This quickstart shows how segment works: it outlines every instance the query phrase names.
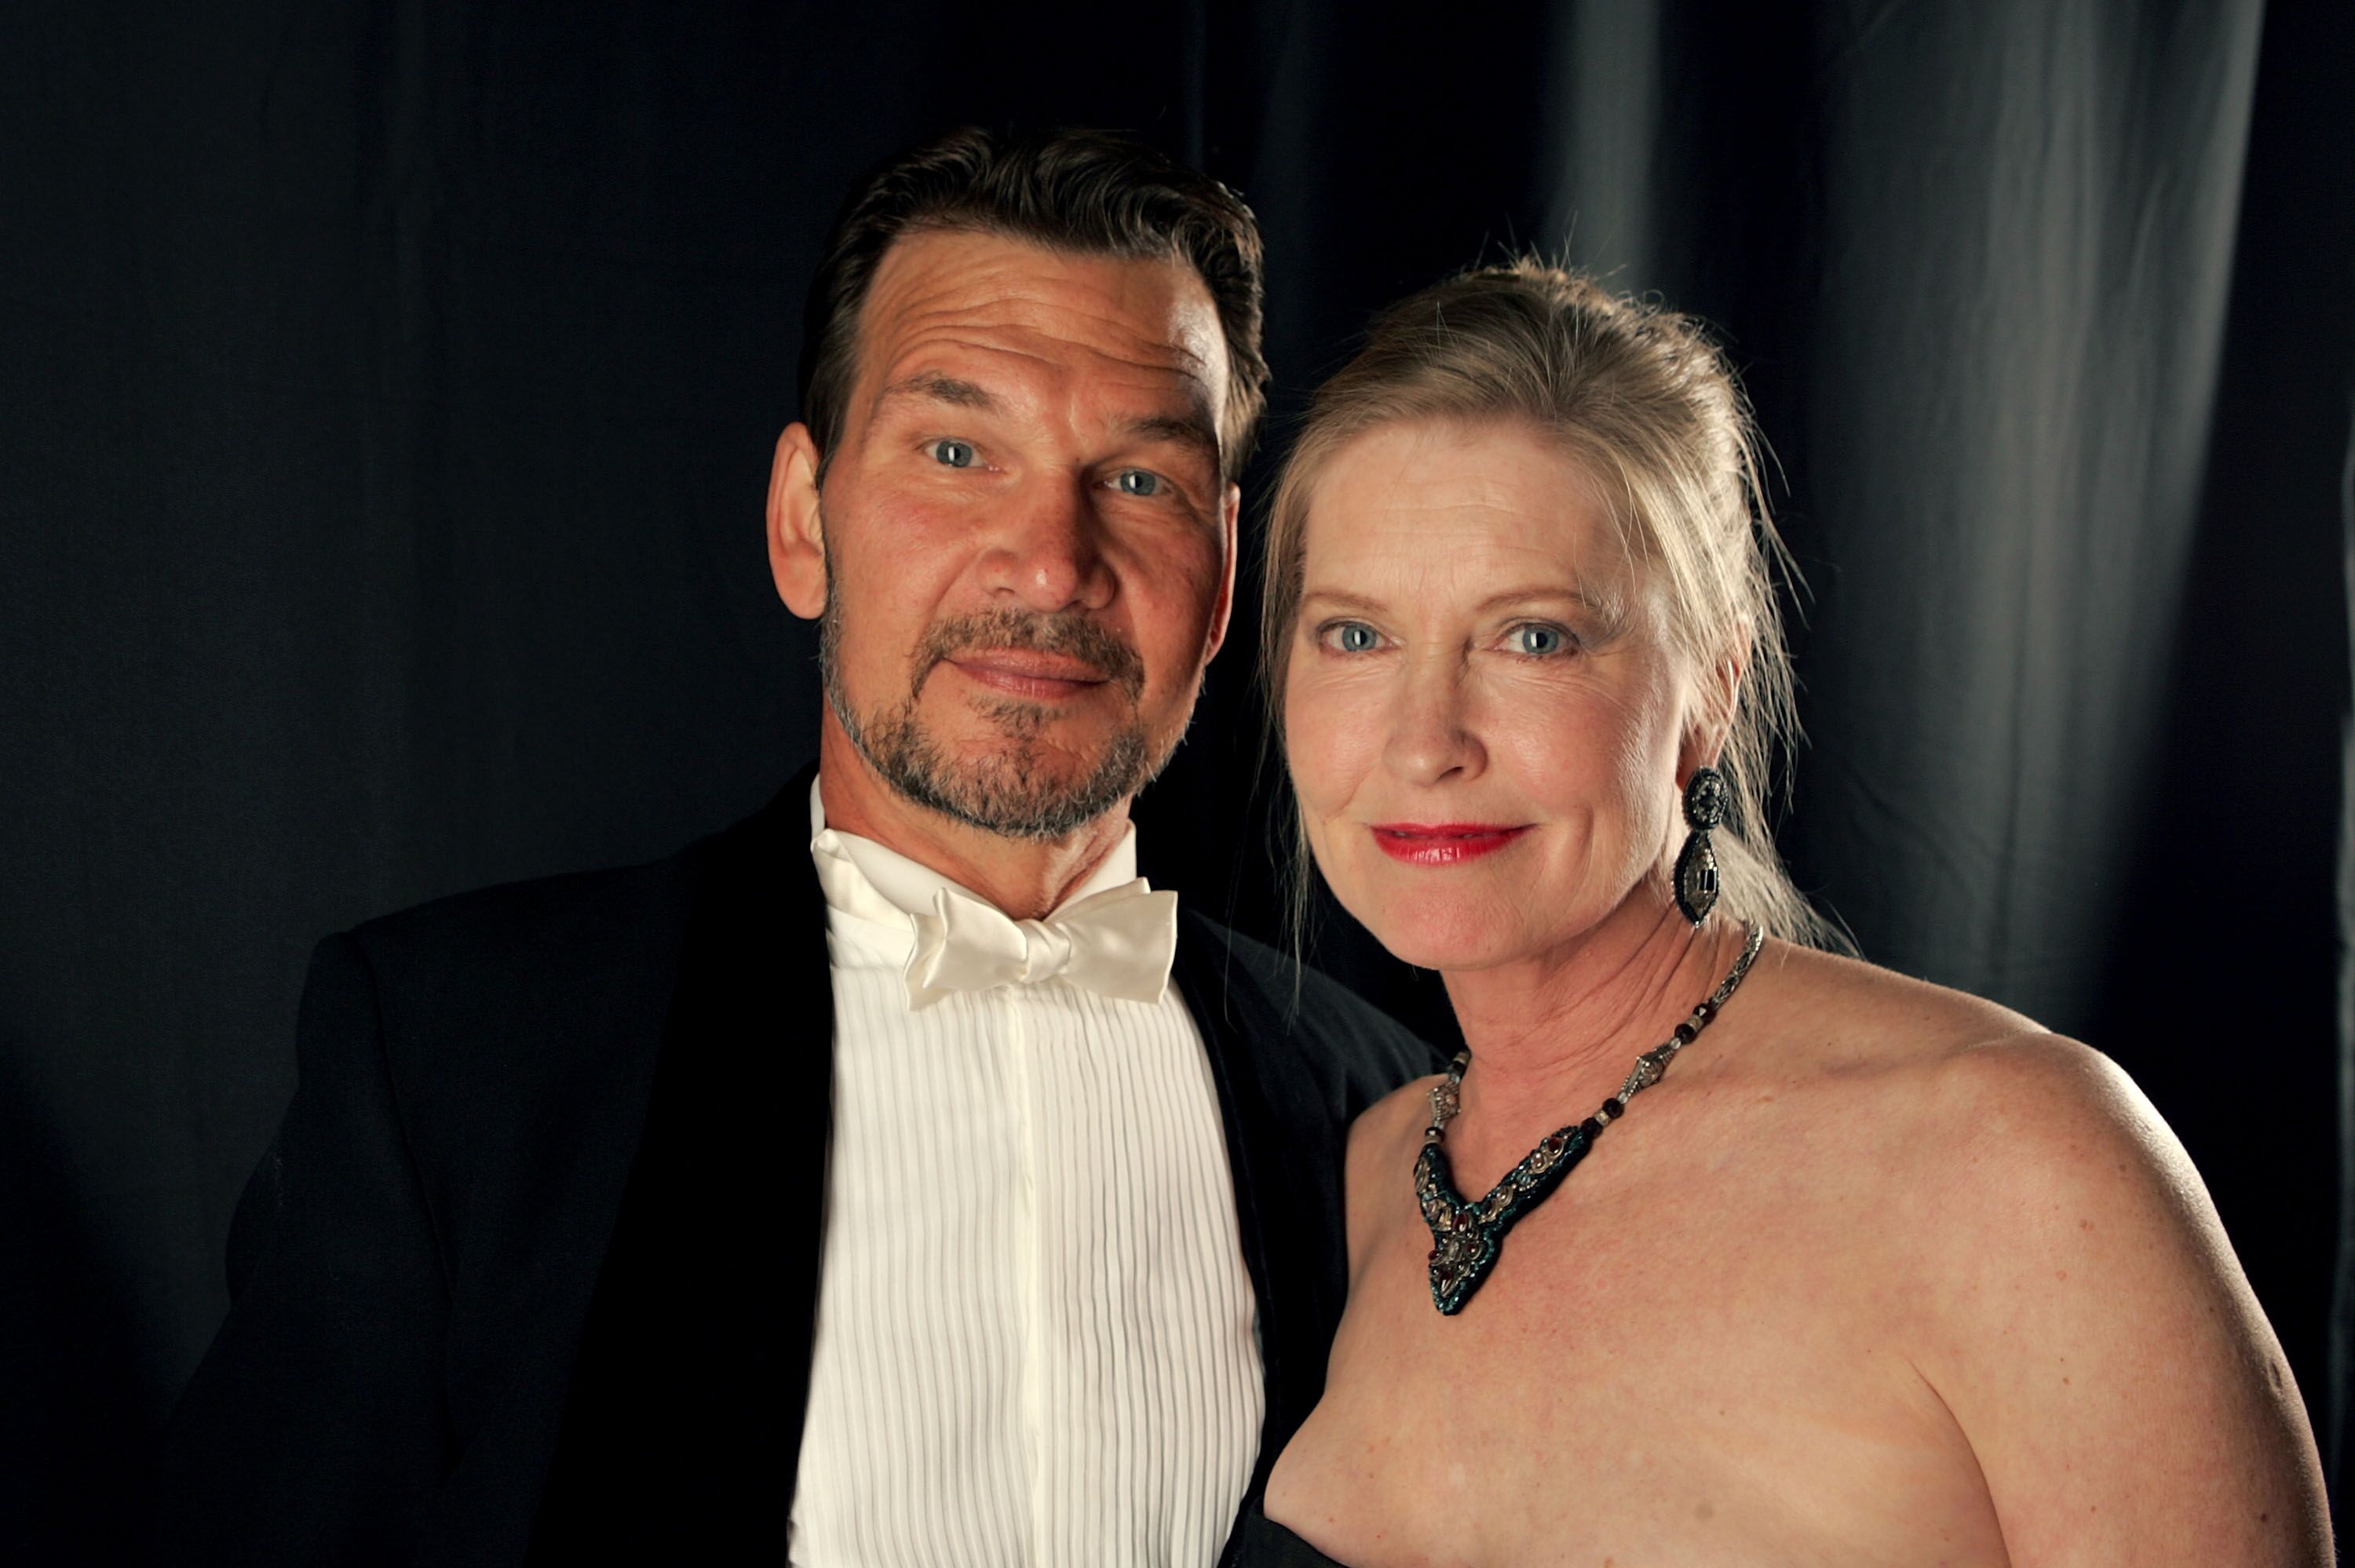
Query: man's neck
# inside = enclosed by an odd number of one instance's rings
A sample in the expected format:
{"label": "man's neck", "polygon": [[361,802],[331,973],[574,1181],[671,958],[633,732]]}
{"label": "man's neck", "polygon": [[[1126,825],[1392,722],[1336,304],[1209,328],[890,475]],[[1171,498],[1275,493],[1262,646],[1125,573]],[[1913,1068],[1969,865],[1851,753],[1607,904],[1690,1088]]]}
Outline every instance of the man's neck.
{"label": "man's neck", "polygon": [[1009,837],[979,829],[910,801],[882,779],[855,748],[830,713],[825,716],[819,761],[821,799],[827,827],[873,841],[936,872],[981,896],[1013,919],[1040,918],[1056,907],[1092,874],[1121,841],[1128,828],[1126,800],[1065,839],[1045,841]]}

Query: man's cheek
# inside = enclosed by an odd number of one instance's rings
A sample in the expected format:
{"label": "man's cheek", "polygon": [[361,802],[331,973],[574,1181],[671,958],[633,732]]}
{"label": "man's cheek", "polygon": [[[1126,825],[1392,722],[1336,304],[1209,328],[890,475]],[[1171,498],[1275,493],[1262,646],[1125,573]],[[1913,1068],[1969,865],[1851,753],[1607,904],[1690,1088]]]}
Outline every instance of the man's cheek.
{"label": "man's cheek", "polygon": [[853,694],[870,700],[897,700],[914,690],[920,661],[917,636],[869,623],[862,635],[858,620],[847,617],[840,652],[845,677]]}
{"label": "man's cheek", "polygon": [[1191,585],[1193,591],[1140,608],[1138,646],[1146,660],[1149,677],[1156,681],[1190,681],[1200,673],[1209,657],[1216,581]]}

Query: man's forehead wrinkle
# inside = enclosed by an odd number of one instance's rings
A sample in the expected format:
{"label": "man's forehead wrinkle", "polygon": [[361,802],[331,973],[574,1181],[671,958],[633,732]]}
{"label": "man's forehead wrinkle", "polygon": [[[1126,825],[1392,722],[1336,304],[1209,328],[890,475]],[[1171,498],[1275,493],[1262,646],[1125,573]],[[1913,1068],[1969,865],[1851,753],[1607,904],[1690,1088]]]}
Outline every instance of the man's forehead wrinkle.
{"label": "man's forehead wrinkle", "polygon": [[[1075,328],[1099,354],[1156,369],[1189,372],[1207,380],[1220,379],[1224,340],[1208,289],[1178,264],[1101,259],[1127,287],[1107,287],[1093,270],[1035,247],[1013,247],[993,258],[986,252],[959,266],[920,249],[922,238],[965,238],[937,236],[906,239],[888,252],[862,311],[863,325],[904,332],[960,325],[972,330],[1029,333],[1070,340]],[[1170,291],[1137,269],[1173,268],[1182,287]]]}
{"label": "man's forehead wrinkle", "polygon": [[[1053,399],[1067,384],[1070,355],[1048,352],[1048,345],[1013,334],[975,335],[962,330],[918,334],[882,371],[882,379],[871,406],[878,410],[900,396],[996,413],[1034,403],[1041,393]],[[1110,364],[1141,385],[1154,405],[1115,418],[1127,433],[1204,442],[1216,452],[1219,404],[1214,386],[1195,376],[1166,367],[1118,358],[1081,345],[1087,357]],[[1167,412],[1167,392],[1178,392],[1185,412]],[[1007,369],[1008,360],[1037,374],[990,374]]]}
{"label": "man's forehead wrinkle", "polygon": [[1027,400],[1028,378],[997,376],[975,379],[986,373],[973,366],[975,359],[1004,355],[1037,360],[1014,349],[949,335],[929,335],[903,344],[895,357],[879,367],[877,390],[868,407],[871,418],[898,401],[968,408],[998,415]]}
{"label": "man's forehead wrinkle", "polygon": [[1091,356],[1156,373],[1209,382],[1211,364],[1181,333],[1164,337],[1139,330],[1135,315],[1113,310],[1080,310],[1067,303],[1041,301],[1014,292],[990,298],[943,300],[936,303],[908,302],[890,324],[895,337],[949,336],[977,347],[1041,355],[1039,351],[1050,344],[1076,349]]}
{"label": "man's forehead wrinkle", "polygon": [[[1223,329],[1207,285],[1182,261],[1074,256],[991,237],[942,232],[908,237],[887,250],[858,315],[858,381],[876,388],[865,405],[868,420],[901,402],[996,413],[1076,415],[1124,439],[1175,442],[1223,467],[1230,369]],[[987,403],[960,393],[954,383],[981,389]]]}

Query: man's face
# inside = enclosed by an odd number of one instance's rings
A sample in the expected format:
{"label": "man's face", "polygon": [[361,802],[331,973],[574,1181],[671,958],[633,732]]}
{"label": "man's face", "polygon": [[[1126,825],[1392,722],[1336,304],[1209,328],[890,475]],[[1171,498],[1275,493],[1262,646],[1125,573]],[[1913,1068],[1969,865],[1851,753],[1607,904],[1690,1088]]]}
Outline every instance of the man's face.
{"label": "man's face", "polygon": [[997,236],[933,231],[897,241],[879,265],[861,316],[858,375],[815,509],[823,547],[823,650],[831,715],[870,766],[904,797],[996,834],[1044,840],[1064,839],[1125,800],[1164,763],[1183,732],[1207,662],[1223,635],[1231,594],[1237,491],[1222,480],[1217,440],[1229,367],[1214,303],[1199,278],[1182,263],[1069,256]]}

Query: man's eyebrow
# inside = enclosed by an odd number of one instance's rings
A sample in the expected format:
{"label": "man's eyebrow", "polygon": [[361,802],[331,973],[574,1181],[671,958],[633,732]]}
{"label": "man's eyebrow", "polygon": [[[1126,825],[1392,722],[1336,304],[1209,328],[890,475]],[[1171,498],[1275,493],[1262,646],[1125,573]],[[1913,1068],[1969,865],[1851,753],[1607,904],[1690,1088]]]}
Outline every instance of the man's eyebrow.
{"label": "man's eyebrow", "polygon": [[1216,461],[1222,457],[1218,434],[1206,417],[1198,414],[1142,416],[1128,421],[1124,429],[1129,435],[1148,440],[1169,442],[1193,448]]}
{"label": "man's eyebrow", "polygon": [[876,406],[879,409],[890,402],[900,398],[918,399],[992,413],[1001,410],[997,398],[986,388],[975,383],[930,371],[917,373],[884,386],[877,394]]}
{"label": "man's eyebrow", "polygon": [[[1000,400],[986,388],[975,383],[935,371],[921,371],[883,386],[876,397],[877,410],[898,399],[918,400],[995,414],[1005,411]],[[1205,413],[1191,412],[1183,415],[1168,414],[1144,415],[1126,421],[1122,428],[1127,436],[1148,440],[1171,442],[1197,450],[1216,462],[1222,457],[1219,435]]]}

